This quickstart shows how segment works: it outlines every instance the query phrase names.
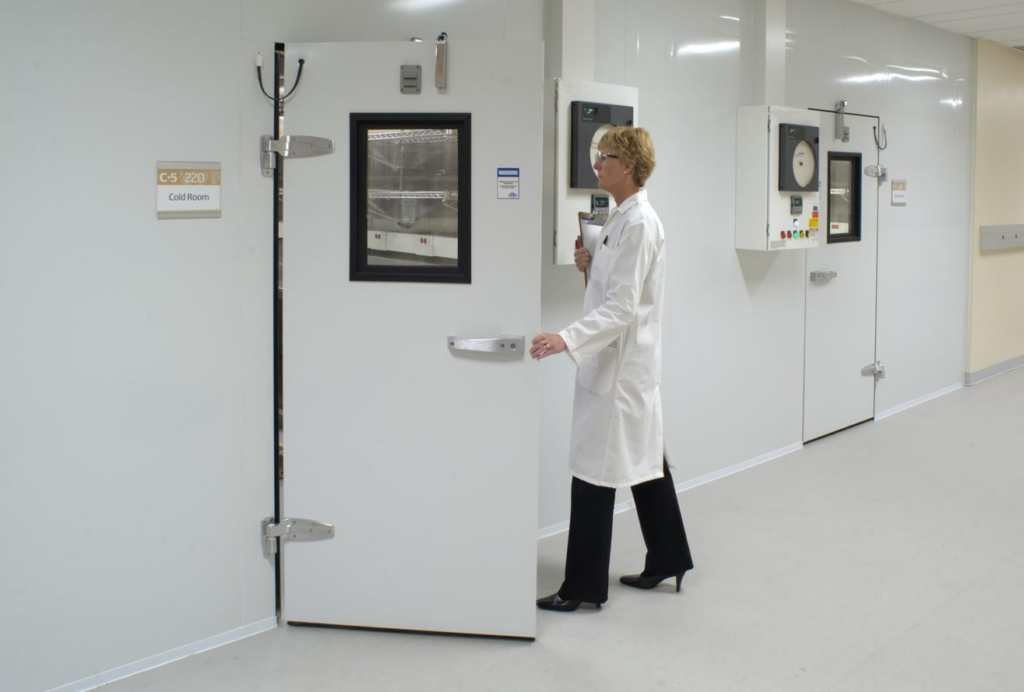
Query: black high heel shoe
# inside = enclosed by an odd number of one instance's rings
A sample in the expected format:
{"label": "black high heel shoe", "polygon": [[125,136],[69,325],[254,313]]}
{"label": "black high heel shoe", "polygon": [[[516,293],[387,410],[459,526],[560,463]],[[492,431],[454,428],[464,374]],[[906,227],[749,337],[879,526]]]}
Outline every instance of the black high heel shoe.
{"label": "black high heel shoe", "polygon": [[676,582],[676,593],[680,592],[681,588],[681,583],[685,572],[674,575],[665,575],[643,576],[642,574],[628,575],[624,575],[620,577],[620,582],[628,586],[640,589],[652,589],[670,577],[675,576]]}
{"label": "black high heel shoe", "polygon": [[[538,607],[542,609],[566,612],[576,611],[584,601],[573,599],[563,599],[557,592],[549,596],[541,598],[536,601]],[[602,604],[593,604],[599,609]]]}

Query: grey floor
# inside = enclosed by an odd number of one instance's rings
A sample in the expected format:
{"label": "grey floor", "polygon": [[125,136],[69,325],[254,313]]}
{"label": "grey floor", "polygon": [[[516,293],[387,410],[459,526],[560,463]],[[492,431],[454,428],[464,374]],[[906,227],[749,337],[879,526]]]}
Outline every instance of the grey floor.
{"label": "grey floor", "polygon": [[[811,444],[798,452],[680,495],[697,568],[686,576],[680,595],[667,585],[648,593],[613,585],[609,604],[598,611],[538,614],[538,641],[531,643],[383,633],[282,628],[109,685],[103,692],[229,692],[280,691],[625,690],[897,692],[914,690],[991,692],[1024,688],[1024,368],[969,389],[963,389],[878,422],[868,423]],[[642,564],[643,546],[634,514],[617,515],[611,574],[635,571]],[[553,592],[560,583],[565,534],[540,543],[538,594]]]}

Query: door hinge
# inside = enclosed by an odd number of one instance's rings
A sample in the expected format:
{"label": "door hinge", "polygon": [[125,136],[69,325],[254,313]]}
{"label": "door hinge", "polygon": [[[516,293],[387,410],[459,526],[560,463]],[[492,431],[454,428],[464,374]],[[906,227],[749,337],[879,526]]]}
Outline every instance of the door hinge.
{"label": "door hinge", "polygon": [[271,177],[276,166],[275,152],[284,158],[306,158],[332,154],[335,150],[335,143],[332,139],[310,136],[288,135],[281,139],[275,139],[268,134],[260,137],[260,154],[261,166],[264,176]]}
{"label": "door hinge", "polygon": [[313,520],[285,518],[280,524],[274,523],[274,517],[268,517],[262,520],[262,540],[264,557],[270,557],[278,552],[278,540],[308,541],[329,540],[335,537],[335,529],[333,525]]}
{"label": "door hinge", "polygon": [[862,368],[861,373],[862,376],[874,376],[876,381],[885,378],[885,366],[879,361],[875,361],[875,362]]}
{"label": "door hinge", "polygon": [[879,183],[883,182],[887,180],[887,169],[882,165],[872,165],[865,167],[864,174],[870,177],[875,177],[879,179]]}

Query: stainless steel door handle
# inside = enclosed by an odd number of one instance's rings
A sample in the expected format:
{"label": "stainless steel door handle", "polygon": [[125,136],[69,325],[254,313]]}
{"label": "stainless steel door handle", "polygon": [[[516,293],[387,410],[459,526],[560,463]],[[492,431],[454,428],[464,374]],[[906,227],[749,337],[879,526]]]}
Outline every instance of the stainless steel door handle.
{"label": "stainless steel door handle", "polygon": [[471,352],[504,355],[521,355],[525,349],[525,336],[508,335],[491,338],[465,338],[451,335],[447,339],[449,350],[453,352]]}
{"label": "stainless steel door handle", "polygon": [[837,278],[837,272],[833,271],[812,271],[810,274],[810,282],[826,282],[831,280]]}

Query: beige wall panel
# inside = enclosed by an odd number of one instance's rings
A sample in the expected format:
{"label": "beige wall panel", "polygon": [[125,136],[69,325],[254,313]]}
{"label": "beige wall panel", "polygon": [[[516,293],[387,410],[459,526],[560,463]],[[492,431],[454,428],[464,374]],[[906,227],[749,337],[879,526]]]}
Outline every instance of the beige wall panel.
{"label": "beige wall panel", "polygon": [[974,373],[1024,355],[1024,251],[1014,250],[981,253],[979,249],[980,226],[1024,223],[1024,135],[1020,115],[1024,110],[1024,52],[979,39],[976,44],[976,122],[973,195],[971,309],[970,344],[968,372]]}

